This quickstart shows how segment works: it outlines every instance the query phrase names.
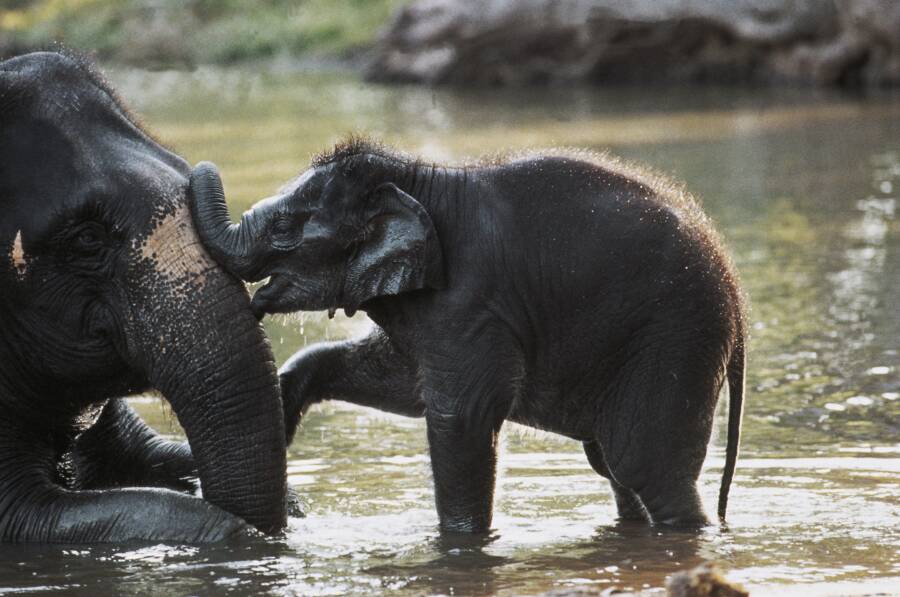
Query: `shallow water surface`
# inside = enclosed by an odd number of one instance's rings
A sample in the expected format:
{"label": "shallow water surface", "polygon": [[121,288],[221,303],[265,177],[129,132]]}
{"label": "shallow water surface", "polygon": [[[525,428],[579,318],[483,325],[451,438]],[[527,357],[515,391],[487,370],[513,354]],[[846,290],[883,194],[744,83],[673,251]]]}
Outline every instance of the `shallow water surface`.
{"label": "shallow water surface", "polygon": [[[494,533],[485,539],[442,539],[437,531],[423,422],[333,403],[313,409],[289,452],[289,480],[307,502],[308,518],[292,520],[284,539],[252,540],[237,546],[0,547],[0,593],[30,593],[275,594],[535,594],[558,587],[660,589],[668,575],[706,560],[718,561],[733,579],[767,594],[900,594],[900,245],[897,216],[900,200],[900,98],[816,95],[806,92],[753,93],[723,90],[627,90],[455,91],[372,87],[342,75],[279,75],[203,70],[192,74],[123,72],[112,77],[152,130],[193,161],[210,158],[221,166],[234,215],[303,170],[310,154],[327,147],[344,131],[365,130],[434,159],[452,159],[510,148],[563,145],[612,150],[684,180],[719,226],[733,254],[751,301],[751,339],[742,455],[731,496],[728,526],[691,534],[616,523],[614,504],[605,482],[591,470],[576,442],[509,425],[504,432]],[[327,321],[320,313],[266,322],[279,362],[310,341],[365,332],[365,316]],[[720,408],[719,423],[701,481],[705,502],[713,509],[723,461],[725,408]],[[139,398],[134,403],[157,428],[177,436],[177,426],[153,398]]]}

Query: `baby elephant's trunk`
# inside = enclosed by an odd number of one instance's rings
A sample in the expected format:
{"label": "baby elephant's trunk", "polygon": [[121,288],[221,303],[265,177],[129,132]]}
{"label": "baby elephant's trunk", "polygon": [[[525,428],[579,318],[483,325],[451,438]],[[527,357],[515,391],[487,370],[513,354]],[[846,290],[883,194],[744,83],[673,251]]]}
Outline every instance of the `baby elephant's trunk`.
{"label": "baby elephant's trunk", "polygon": [[216,261],[234,274],[248,281],[258,281],[261,276],[250,255],[251,239],[254,228],[253,215],[249,213],[244,215],[238,225],[231,222],[221,180],[216,166],[209,162],[199,162],[192,172],[190,182],[191,194],[189,198],[192,215],[203,243]]}

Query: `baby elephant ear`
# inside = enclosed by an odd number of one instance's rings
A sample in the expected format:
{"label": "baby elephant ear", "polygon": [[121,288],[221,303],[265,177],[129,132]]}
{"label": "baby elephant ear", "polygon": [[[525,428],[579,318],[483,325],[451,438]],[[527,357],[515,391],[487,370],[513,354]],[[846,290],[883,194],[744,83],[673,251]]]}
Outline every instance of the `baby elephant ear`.
{"label": "baby elephant ear", "polygon": [[425,288],[444,288],[443,257],[436,231],[429,215],[419,202],[390,182],[376,188],[369,200],[367,235],[349,264],[343,297],[345,306],[355,308],[373,298]]}

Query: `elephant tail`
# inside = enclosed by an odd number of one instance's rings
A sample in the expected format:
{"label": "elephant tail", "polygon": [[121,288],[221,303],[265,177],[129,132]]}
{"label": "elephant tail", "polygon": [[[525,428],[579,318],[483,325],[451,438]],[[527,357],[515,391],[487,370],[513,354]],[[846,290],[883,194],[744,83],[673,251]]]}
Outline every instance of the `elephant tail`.
{"label": "elephant tail", "polygon": [[739,329],[737,340],[726,368],[726,373],[729,390],[729,404],[726,457],[719,494],[718,507],[718,516],[721,522],[725,522],[729,491],[733,479],[739,448],[745,385],[745,369],[746,365],[745,346],[745,337],[743,329]]}

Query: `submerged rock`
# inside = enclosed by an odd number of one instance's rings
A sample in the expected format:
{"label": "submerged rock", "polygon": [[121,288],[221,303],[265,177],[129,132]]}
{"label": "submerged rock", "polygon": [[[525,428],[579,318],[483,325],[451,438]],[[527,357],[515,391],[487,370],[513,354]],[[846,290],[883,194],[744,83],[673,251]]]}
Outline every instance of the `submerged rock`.
{"label": "submerged rock", "polygon": [[398,11],[380,39],[366,74],[372,80],[436,83],[514,84],[573,81],[605,82],[790,82],[824,84],[900,85],[900,3],[875,0],[415,0]]}
{"label": "submerged rock", "polygon": [[[749,593],[736,583],[732,583],[726,579],[718,567],[713,562],[706,562],[690,570],[674,574],[666,584],[666,597],[749,597]],[[558,589],[542,594],[541,597],[639,597],[650,594],[659,595],[658,590],[634,592],[624,591],[612,587],[603,590],[584,588]]]}
{"label": "submerged rock", "polygon": [[688,571],[675,574],[669,580],[666,585],[668,597],[748,597],[749,593],[739,585],[729,582],[715,564],[707,562]]}

